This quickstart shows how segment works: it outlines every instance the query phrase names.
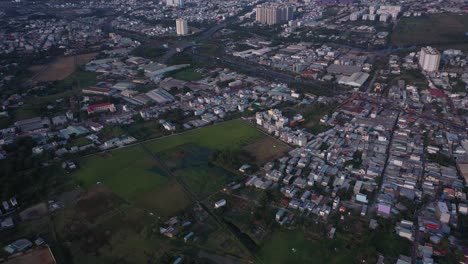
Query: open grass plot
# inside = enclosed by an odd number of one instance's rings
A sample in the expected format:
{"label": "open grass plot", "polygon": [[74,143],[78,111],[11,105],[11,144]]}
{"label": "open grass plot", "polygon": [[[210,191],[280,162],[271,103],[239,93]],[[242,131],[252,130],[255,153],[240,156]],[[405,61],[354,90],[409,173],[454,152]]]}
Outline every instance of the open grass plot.
{"label": "open grass plot", "polygon": [[238,176],[218,166],[209,163],[209,158],[212,152],[212,150],[193,144],[185,144],[160,153],[158,154],[171,171],[184,182],[193,193],[200,197],[205,197],[218,191],[230,181],[236,180]]}
{"label": "open grass plot", "polygon": [[274,138],[266,136],[244,147],[244,151],[245,150],[250,153],[256,158],[257,164],[261,166],[265,163],[276,159],[280,157],[287,152],[293,149],[288,145]]}
{"label": "open grass plot", "polygon": [[417,17],[402,18],[391,36],[391,42],[396,45],[400,46],[423,45],[448,44],[459,44],[466,43],[468,38],[465,34],[468,30],[468,15],[444,14],[431,14]]}
{"label": "open grass plot", "polygon": [[146,142],[144,144],[149,147],[152,151],[156,153],[189,143],[193,143],[212,150],[233,149],[238,149],[247,144],[264,136],[261,132],[242,120],[235,120],[193,130],[173,136]]}
{"label": "open grass plot", "polygon": [[[96,195],[97,190],[93,188],[83,197],[78,202],[76,206],[59,212],[54,218],[54,222],[56,231],[59,241],[65,241],[71,258],[77,263],[154,263],[160,259],[163,254],[178,249],[171,240],[166,239],[151,231],[157,224],[157,218],[138,208],[124,205],[117,206],[112,210],[103,210],[100,217],[96,219],[90,219],[88,216],[97,210],[81,204],[92,202],[91,196]],[[98,194],[107,196],[110,194],[102,193]],[[81,210],[84,210],[85,214],[80,214]],[[67,261],[62,263],[71,263]]]}
{"label": "open grass plot", "polygon": [[347,248],[345,244],[338,240],[323,239],[319,240],[306,239],[303,232],[299,231],[290,231],[284,230],[275,232],[271,238],[266,241],[259,254],[262,260],[266,263],[272,264],[301,263],[355,263],[355,253],[351,249]]}
{"label": "open grass plot", "polygon": [[73,175],[74,179],[86,188],[98,183],[103,185],[122,198],[143,208],[165,215],[176,212],[189,204],[189,200],[180,186],[174,187],[175,181],[161,168],[165,167],[151,154],[159,155],[162,161],[167,165],[176,176],[181,178],[194,193],[201,196],[205,196],[217,191],[236,176],[220,167],[209,164],[209,157],[213,150],[232,149],[239,149],[246,145],[264,137],[264,135],[244,121],[236,120],[203,128],[172,136],[146,142],[139,145],[108,151],[86,157],[79,162],[80,168]]}
{"label": "open grass plot", "polygon": [[202,73],[198,72],[196,68],[191,67],[191,68],[184,69],[176,72],[171,75],[173,78],[185,81],[196,81],[202,79],[203,75]]}
{"label": "open grass plot", "polygon": [[170,217],[179,212],[187,208],[191,203],[190,198],[180,185],[176,183],[171,181],[161,186],[156,187],[138,197],[135,202],[135,206],[139,207],[154,213],[160,216],[166,217]]}
{"label": "open grass plot", "polygon": [[151,155],[146,152],[141,146],[136,145],[131,147],[105,152],[90,156],[80,161],[80,169],[73,174],[73,177],[86,188],[97,183],[102,184],[124,199],[131,202],[135,201],[142,194],[164,184],[168,181],[168,177],[155,163]]}

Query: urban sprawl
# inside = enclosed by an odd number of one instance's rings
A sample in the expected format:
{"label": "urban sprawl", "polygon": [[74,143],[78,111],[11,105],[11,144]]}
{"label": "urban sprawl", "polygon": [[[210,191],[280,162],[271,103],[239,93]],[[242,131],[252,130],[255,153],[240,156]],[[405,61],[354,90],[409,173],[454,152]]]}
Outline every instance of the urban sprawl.
{"label": "urban sprawl", "polygon": [[2,185],[0,211],[1,263],[399,263],[468,263],[468,5],[467,1],[329,0],[223,0],[42,1],[17,0],[0,2],[0,177]]}

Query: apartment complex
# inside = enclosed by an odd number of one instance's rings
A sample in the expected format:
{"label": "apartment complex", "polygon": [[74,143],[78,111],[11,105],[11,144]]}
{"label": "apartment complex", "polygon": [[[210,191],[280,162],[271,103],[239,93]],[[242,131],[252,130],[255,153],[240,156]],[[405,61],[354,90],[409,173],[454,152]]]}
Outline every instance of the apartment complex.
{"label": "apartment complex", "polygon": [[273,25],[283,23],[289,21],[293,19],[293,14],[294,10],[292,6],[289,6],[277,4],[272,4],[268,5],[261,5],[256,8],[256,21],[264,24]]}
{"label": "apartment complex", "polygon": [[421,68],[425,71],[429,72],[433,72],[438,71],[439,66],[441,58],[441,54],[437,50],[433,48],[428,46],[429,47],[423,47],[420,52],[419,59],[419,64]]}
{"label": "apartment complex", "polygon": [[176,22],[176,31],[177,35],[182,36],[188,35],[189,34],[188,25],[187,21],[183,19],[177,19]]}
{"label": "apartment complex", "polygon": [[402,10],[402,6],[398,5],[382,5],[376,12],[377,14],[382,16],[383,15],[391,16],[394,19],[396,19],[401,11]]}

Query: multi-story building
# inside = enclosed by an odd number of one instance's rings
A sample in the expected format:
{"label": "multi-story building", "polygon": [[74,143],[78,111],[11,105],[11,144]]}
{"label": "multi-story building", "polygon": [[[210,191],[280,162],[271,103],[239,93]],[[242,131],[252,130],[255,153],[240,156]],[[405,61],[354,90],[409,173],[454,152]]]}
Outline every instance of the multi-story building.
{"label": "multi-story building", "polygon": [[264,24],[273,25],[283,23],[289,21],[293,19],[293,14],[294,10],[292,6],[281,5],[277,4],[272,4],[268,5],[261,5],[256,8],[256,21]]}
{"label": "multi-story building", "polygon": [[437,50],[433,48],[428,46],[429,47],[423,47],[420,52],[419,59],[419,64],[421,68],[425,71],[429,72],[433,72],[438,71],[439,66],[441,58],[441,54]]}
{"label": "multi-story building", "polygon": [[168,6],[179,7],[183,7],[185,2],[185,0],[166,0],[166,5]]}
{"label": "multi-story building", "polygon": [[189,31],[188,28],[188,24],[186,20],[182,19],[177,19],[176,22],[176,29],[177,35],[182,36],[188,35]]}
{"label": "multi-story building", "polygon": [[401,11],[402,9],[402,7],[397,5],[383,5],[377,10],[377,14],[380,15],[386,14],[390,16],[394,19],[396,19]]}
{"label": "multi-story building", "polygon": [[352,13],[351,13],[350,17],[350,21],[357,21],[359,19],[360,15],[360,13],[358,12],[354,12]]}

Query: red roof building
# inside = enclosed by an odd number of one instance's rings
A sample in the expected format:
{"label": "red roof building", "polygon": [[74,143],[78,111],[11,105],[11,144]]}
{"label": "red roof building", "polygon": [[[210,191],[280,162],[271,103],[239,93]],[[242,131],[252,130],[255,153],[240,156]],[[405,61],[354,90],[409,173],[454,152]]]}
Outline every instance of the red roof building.
{"label": "red roof building", "polygon": [[437,97],[441,98],[445,97],[445,95],[443,91],[438,89],[431,89],[430,91],[431,95]]}
{"label": "red roof building", "polygon": [[109,103],[99,103],[101,104],[96,104],[88,106],[87,109],[88,114],[89,114],[108,111],[113,112],[117,111],[114,105],[115,104]]}

